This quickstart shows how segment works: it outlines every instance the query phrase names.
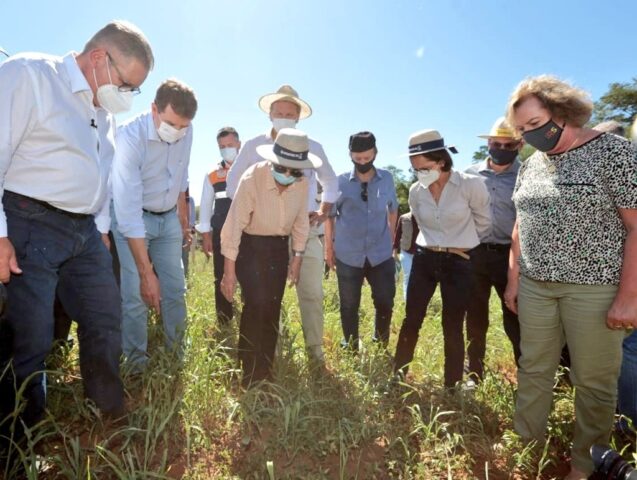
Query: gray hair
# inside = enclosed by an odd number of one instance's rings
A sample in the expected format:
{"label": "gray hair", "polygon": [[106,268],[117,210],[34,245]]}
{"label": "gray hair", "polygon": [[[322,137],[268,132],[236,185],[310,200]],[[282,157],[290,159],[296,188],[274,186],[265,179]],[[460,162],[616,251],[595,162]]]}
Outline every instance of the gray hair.
{"label": "gray hair", "polygon": [[138,61],[149,71],[153,69],[154,63],[154,58],[151,47],[147,39],[141,30],[130,22],[119,20],[113,20],[96,33],[86,44],[82,53],[86,53],[93,49],[105,46],[110,46],[118,50],[121,54],[129,59],[134,59]]}
{"label": "gray hair", "polygon": [[610,133],[621,136],[625,136],[625,129],[623,125],[618,122],[614,120],[605,121],[600,123],[593,127],[593,129],[599,131],[603,132]]}

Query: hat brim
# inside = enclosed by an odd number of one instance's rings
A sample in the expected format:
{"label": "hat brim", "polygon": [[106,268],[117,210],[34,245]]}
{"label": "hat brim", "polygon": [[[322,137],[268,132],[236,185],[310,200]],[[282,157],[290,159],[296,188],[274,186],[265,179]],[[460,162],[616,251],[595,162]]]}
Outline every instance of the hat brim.
{"label": "hat brim", "polygon": [[423,155],[431,152],[443,150],[447,150],[454,154],[457,154],[458,152],[457,148],[454,146],[443,146],[445,147],[427,150],[418,152],[409,153],[403,156],[405,156],[410,157],[418,155]]}
{"label": "hat brim", "polygon": [[271,109],[272,104],[278,101],[286,101],[297,104],[300,108],[300,114],[299,119],[305,119],[312,115],[312,110],[308,103],[300,99],[300,98],[278,93],[270,93],[272,94],[267,94],[261,97],[258,102],[259,108],[265,113],[269,114]]}
{"label": "hat brim", "polygon": [[314,154],[308,153],[308,160],[290,160],[276,155],[273,150],[274,145],[259,145],[256,149],[258,155],[267,160],[287,168],[304,169],[317,168],[321,166],[322,162],[321,158]]}
{"label": "hat brim", "polygon": [[483,135],[478,135],[478,138],[487,139],[499,137],[497,138],[506,138],[517,139],[517,137],[510,135],[492,135],[487,134]]}

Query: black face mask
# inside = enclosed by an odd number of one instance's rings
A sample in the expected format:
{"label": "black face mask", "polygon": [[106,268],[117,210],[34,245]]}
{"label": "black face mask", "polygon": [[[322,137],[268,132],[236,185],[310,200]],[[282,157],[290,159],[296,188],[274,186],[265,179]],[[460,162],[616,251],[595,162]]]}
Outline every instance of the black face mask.
{"label": "black face mask", "polygon": [[514,161],[518,154],[518,150],[506,150],[494,148],[490,148],[488,151],[490,157],[493,163],[500,166],[511,164]]}
{"label": "black face mask", "polygon": [[551,119],[543,125],[535,129],[523,133],[522,135],[526,143],[527,143],[534,147],[541,152],[547,152],[553,150],[557,144],[563,132],[563,128],[559,126]]}
{"label": "black face mask", "polygon": [[352,160],[353,164],[354,163],[356,171],[363,174],[369,172],[373,167],[374,160],[371,161],[365,164],[360,164]]}

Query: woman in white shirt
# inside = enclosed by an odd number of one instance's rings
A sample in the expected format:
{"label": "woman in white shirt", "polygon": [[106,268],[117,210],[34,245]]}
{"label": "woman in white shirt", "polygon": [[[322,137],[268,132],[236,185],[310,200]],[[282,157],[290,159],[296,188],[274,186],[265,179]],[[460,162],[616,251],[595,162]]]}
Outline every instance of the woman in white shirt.
{"label": "woman in white shirt", "polygon": [[464,360],[463,322],[471,289],[471,250],[480,243],[480,239],[490,227],[489,194],[481,178],[452,170],[453,163],[449,152],[458,153],[454,146],[445,146],[444,140],[436,130],[424,130],[411,135],[409,142],[409,157],[419,181],[410,188],[409,206],[420,228],[407,291],[406,316],[400,331],[395,359],[395,370],[404,375],[413,357],[420,329],[430,300],[437,286],[440,285],[442,300],[442,321],[445,359],[444,374],[445,387],[454,387],[457,382],[462,380]]}

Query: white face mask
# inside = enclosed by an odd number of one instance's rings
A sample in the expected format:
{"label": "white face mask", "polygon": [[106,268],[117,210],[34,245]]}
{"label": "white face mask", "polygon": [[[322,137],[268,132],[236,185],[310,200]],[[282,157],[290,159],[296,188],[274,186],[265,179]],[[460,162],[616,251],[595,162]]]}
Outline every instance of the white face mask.
{"label": "white face mask", "polygon": [[[120,92],[118,86],[112,84],[112,79],[110,74],[109,61],[107,56],[107,71],[110,83],[97,87],[96,95],[99,105],[112,114],[116,114],[125,112],[131,109],[133,101],[133,92]],[[93,74],[96,86],[97,84],[95,69],[93,69]]]}
{"label": "white face mask", "polygon": [[187,128],[178,129],[162,121],[159,128],[157,130],[159,137],[164,141],[168,143],[174,143],[178,141],[184,137],[187,132]]}
{"label": "white face mask", "polygon": [[273,128],[276,132],[278,132],[284,128],[295,128],[297,124],[297,120],[293,119],[281,118],[272,118],[272,122]]}
{"label": "white face mask", "polygon": [[233,162],[236,157],[238,153],[238,149],[234,147],[228,147],[224,148],[220,148],[220,153],[223,160],[230,163]]}
{"label": "white face mask", "polygon": [[440,175],[440,171],[436,169],[432,169],[430,170],[425,170],[417,171],[416,173],[418,181],[424,188],[426,188],[439,179]]}

